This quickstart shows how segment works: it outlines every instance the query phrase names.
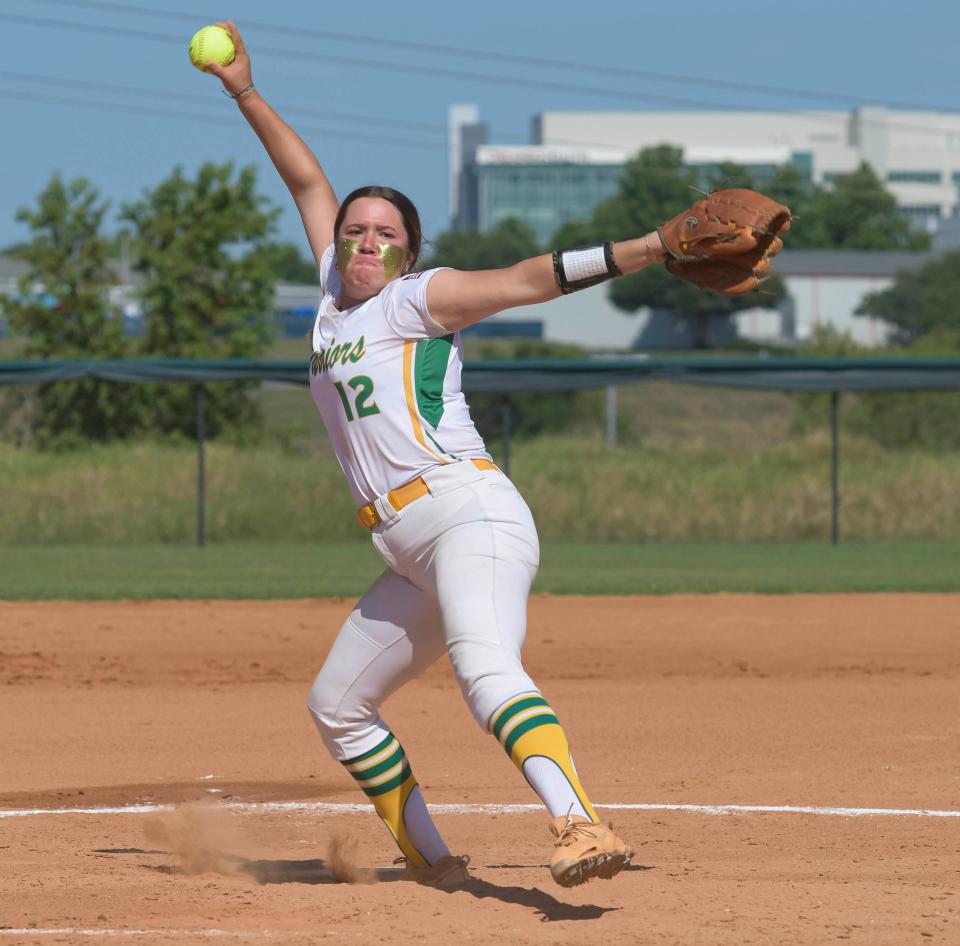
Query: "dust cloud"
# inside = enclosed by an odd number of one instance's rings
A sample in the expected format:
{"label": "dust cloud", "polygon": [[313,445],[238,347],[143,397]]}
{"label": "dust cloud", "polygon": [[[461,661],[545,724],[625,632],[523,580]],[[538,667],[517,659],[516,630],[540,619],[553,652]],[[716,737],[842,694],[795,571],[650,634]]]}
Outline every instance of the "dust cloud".
{"label": "dust cloud", "polygon": [[357,866],[357,841],[347,835],[335,832],[331,835],[327,850],[327,862],[331,873],[336,882],[352,884],[372,884],[377,882],[377,876],[375,871],[371,869]]}
{"label": "dust cloud", "polygon": [[261,883],[281,883],[285,882],[371,884],[378,881],[377,872],[372,868],[357,866],[357,841],[345,833],[333,832],[329,838],[325,861],[250,860],[232,853],[243,847],[238,817],[208,801],[182,804],[174,810],[151,816],[144,824],[145,839],[152,845],[161,847],[175,855],[179,862],[179,872],[189,875],[212,873],[228,877],[249,876]]}
{"label": "dust cloud", "polygon": [[178,857],[183,872],[187,874],[215,873],[233,877],[240,873],[241,860],[227,851],[238,846],[240,837],[235,817],[209,803],[196,802],[179,806],[173,811],[152,816],[143,826],[148,843],[165,847]]}

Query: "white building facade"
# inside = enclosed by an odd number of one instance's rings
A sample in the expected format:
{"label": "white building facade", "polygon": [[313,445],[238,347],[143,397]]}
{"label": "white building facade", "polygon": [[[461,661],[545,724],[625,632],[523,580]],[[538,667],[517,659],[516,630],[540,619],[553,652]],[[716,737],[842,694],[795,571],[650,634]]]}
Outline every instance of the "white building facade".
{"label": "white building facade", "polygon": [[[541,237],[559,221],[566,222],[573,210],[583,219],[583,207],[615,193],[619,170],[628,158],[644,148],[666,143],[681,147],[687,166],[705,168],[729,161],[749,167],[761,178],[778,165],[791,163],[812,183],[826,185],[866,163],[874,170],[915,225],[932,233],[957,210],[960,179],[960,113],[928,111],[896,111],[878,106],[849,111],[783,112],[544,112],[534,118],[531,143],[507,146],[483,144],[478,114],[472,113],[470,146],[456,149],[459,164],[451,161],[451,193],[471,195],[460,200],[458,228],[490,230],[506,216],[515,216],[529,223]],[[451,135],[466,135],[463,125],[455,125],[451,109]]]}
{"label": "white building facade", "polygon": [[[903,111],[877,106],[846,111],[772,112],[544,112],[534,118],[530,144],[490,145],[477,110],[451,109],[450,135],[463,138],[450,167],[455,228],[488,231],[510,216],[528,223],[544,246],[565,222],[588,219],[596,205],[614,195],[625,163],[642,149],[668,143],[681,149],[685,166],[707,172],[727,161],[750,168],[760,183],[779,166],[790,163],[809,183],[826,186],[865,163],[873,169],[915,227],[934,234],[933,253],[829,252],[788,250],[778,257],[776,269],[785,279],[789,299],[777,308],[758,307],[715,322],[712,342],[719,345],[739,338],[774,344],[803,344],[819,325],[829,325],[865,345],[881,346],[892,338],[895,327],[856,312],[866,295],[892,286],[898,271],[918,266],[960,243],[960,112]],[[611,305],[603,286],[547,304],[504,313],[495,322],[536,325],[544,339],[606,350],[688,347],[692,343],[685,321],[647,310],[627,315]]]}

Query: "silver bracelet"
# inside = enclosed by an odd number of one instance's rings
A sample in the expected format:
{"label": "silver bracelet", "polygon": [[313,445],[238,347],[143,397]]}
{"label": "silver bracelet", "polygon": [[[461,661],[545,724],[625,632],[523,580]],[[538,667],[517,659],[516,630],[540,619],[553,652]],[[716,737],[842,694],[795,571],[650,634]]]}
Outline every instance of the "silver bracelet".
{"label": "silver bracelet", "polygon": [[227,89],[223,88],[221,90],[223,94],[232,99],[235,100],[239,98],[243,95],[256,88],[252,80],[247,86],[235,93],[231,93]]}

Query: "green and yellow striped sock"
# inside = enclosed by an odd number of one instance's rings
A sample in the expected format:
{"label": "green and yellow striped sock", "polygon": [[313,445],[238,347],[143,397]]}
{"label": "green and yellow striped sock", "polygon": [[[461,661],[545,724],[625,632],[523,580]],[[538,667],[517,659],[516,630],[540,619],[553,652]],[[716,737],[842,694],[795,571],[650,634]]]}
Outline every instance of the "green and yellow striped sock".
{"label": "green and yellow striped sock", "polygon": [[513,698],[495,712],[490,722],[490,730],[499,741],[511,759],[541,798],[554,817],[566,814],[572,806],[576,814],[581,809],[592,822],[598,820],[574,767],[566,735],[548,702],[539,693],[526,693]]}
{"label": "green and yellow striped sock", "polygon": [[417,867],[428,867],[429,862],[413,843],[406,828],[404,817],[406,804],[417,784],[403,749],[391,732],[382,742],[366,753],[342,763],[372,802],[377,813],[386,825],[409,863]]}

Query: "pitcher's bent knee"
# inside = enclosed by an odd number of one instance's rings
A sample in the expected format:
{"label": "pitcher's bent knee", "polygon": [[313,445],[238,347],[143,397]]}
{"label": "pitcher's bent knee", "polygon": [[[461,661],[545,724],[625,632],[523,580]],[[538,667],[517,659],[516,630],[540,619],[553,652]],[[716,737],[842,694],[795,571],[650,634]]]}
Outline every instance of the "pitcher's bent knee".
{"label": "pitcher's bent knee", "polygon": [[478,725],[485,729],[494,712],[511,698],[521,693],[538,691],[538,689],[515,655],[503,649],[465,645],[452,645],[449,650],[452,665],[463,696]]}
{"label": "pitcher's bent knee", "polygon": [[347,757],[346,745],[361,731],[368,729],[377,715],[372,708],[363,706],[349,699],[349,694],[344,692],[325,678],[323,669],[314,681],[307,702],[308,710],[326,747],[335,758],[342,759]]}

